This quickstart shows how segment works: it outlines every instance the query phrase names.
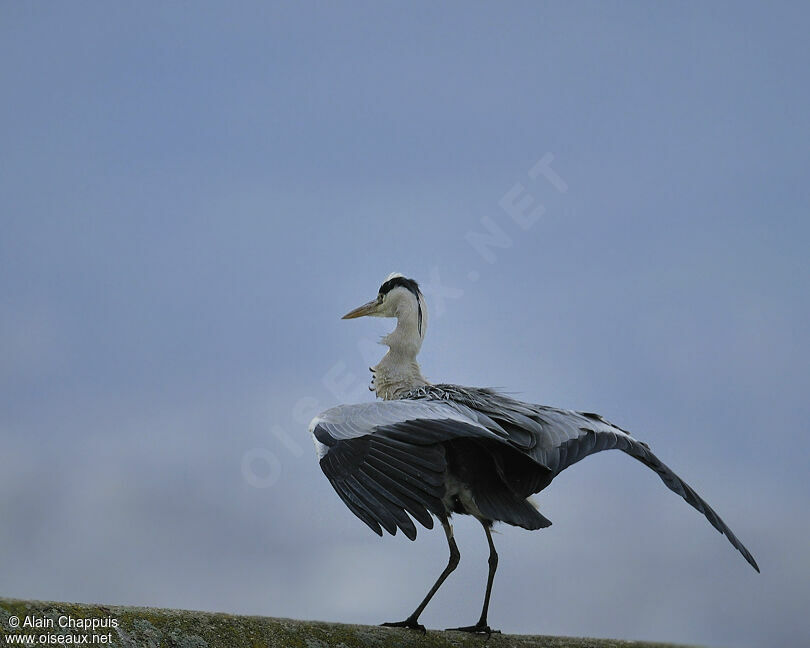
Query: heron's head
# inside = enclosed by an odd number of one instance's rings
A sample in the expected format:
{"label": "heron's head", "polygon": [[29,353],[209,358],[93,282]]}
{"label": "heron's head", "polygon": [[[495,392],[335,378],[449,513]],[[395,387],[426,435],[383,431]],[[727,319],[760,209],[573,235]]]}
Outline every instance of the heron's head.
{"label": "heron's head", "polygon": [[427,311],[423,296],[416,281],[405,277],[399,273],[391,273],[380,286],[377,298],[345,314],[342,319],[352,319],[364,316],[381,317],[395,317],[402,324],[414,323],[419,338],[424,338],[427,321]]}

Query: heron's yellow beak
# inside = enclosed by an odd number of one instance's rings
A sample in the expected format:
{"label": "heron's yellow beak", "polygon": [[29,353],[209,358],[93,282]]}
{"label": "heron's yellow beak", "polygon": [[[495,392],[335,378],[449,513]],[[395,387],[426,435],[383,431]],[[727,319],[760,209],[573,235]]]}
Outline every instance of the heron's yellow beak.
{"label": "heron's yellow beak", "polygon": [[351,311],[343,316],[342,319],[352,319],[364,316],[368,316],[375,315],[380,304],[379,300],[373,300]]}

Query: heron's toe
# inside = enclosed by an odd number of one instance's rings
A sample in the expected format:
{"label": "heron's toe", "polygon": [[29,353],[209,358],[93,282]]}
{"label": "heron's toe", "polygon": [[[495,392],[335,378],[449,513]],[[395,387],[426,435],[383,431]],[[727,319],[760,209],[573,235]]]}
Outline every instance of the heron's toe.
{"label": "heron's toe", "polygon": [[418,623],[416,619],[409,618],[403,621],[397,622],[386,622],[381,624],[381,626],[388,627],[402,627],[411,629],[419,631],[423,634],[426,634],[426,628],[422,624]]}
{"label": "heron's toe", "polygon": [[500,631],[491,629],[487,624],[478,624],[474,625],[447,629],[447,631],[455,631],[486,635],[488,637],[493,634],[500,634]]}

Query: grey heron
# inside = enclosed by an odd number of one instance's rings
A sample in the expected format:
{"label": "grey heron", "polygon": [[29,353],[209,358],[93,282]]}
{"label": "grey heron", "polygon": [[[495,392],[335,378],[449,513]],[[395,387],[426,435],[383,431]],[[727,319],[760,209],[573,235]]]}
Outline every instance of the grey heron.
{"label": "grey heron", "polygon": [[648,446],[598,414],[560,409],[518,401],[489,389],[427,382],[416,360],[427,329],[427,307],[417,282],[393,272],[380,287],[376,298],[344,315],[343,320],[365,316],[397,318],[396,328],[380,342],[390,349],[373,369],[372,389],[382,401],[333,407],[317,416],[309,426],[322,470],[345,505],[377,534],[402,532],[413,541],[417,533],[414,520],[431,530],[435,515],[444,529],[450,552],[448,564],[413,613],[405,621],[382,624],[423,630],[418,617],[461,558],[449,519],[453,513],[473,516],[482,524],[489,545],[488,574],[481,614],[477,623],[454,630],[490,634],[487,616],[498,557],[490,529],[496,521],[534,531],[552,525],[529,497],[546,488],[561,471],[591,454],[610,449],[620,449],[656,472],[667,487],[696,509],[759,571],[756,561],[715,511],[687,484],[653,454]]}

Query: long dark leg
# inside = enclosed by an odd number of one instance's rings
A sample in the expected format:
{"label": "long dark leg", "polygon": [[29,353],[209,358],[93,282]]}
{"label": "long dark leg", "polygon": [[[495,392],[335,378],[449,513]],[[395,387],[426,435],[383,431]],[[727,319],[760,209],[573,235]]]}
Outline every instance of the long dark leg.
{"label": "long dark leg", "polygon": [[494,545],[491,533],[491,521],[481,521],[487,537],[490,551],[488,562],[489,570],[483,606],[480,618],[476,624],[472,626],[468,626],[451,629],[453,630],[485,634],[489,635],[500,631],[491,630],[487,623],[487,618],[492,586],[498,563],[498,555]]}
{"label": "long dark leg", "polygon": [[447,538],[450,551],[450,557],[447,565],[423,600],[410,616],[406,620],[399,622],[391,622],[383,623],[382,626],[395,627],[404,627],[421,630],[424,634],[425,630],[424,626],[418,623],[418,618],[426,606],[449,575],[457,566],[460,560],[460,554],[453,536],[453,529],[446,517],[440,519]]}

